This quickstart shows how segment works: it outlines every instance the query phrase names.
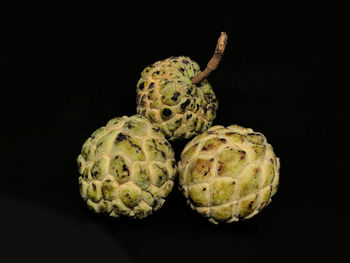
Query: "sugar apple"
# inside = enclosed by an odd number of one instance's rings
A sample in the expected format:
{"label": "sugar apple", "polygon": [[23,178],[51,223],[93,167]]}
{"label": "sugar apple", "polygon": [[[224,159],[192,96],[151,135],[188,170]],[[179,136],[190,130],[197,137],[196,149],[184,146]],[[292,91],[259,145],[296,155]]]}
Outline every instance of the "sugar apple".
{"label": "sugar apple", "polygon": [[79,180],[81,197],[86,201],[89,208],[96,212],[105,212],[114,217],[127,216],[137,218],[143,218],[162,207],[166,197],[172,189],[174,184],[173,180],[177,173],[177,167],[173,150],[158,127],[150,123],[148,119],[140,115],[135,115],[130,117],[125,116],[112,119],[105,126],[98,129],[84,143],[80,154],[77,160],[80,175]]}
{"label": "sugar apple", "polygon": [[236,125],[232,125],[226,128],[218,125],[212,127],[205,132],[192,139],[185,147],[181,155],[181,159],[178,163],[180,187],[190,207],[207,218],[214,224],[221,222],[229,223],[253,217],[270,203],[272,196],[276,193],[279,181],[280,160],[275,155],[272,146],[268,144],[264,135],[247,128]]}
{"label": "sugar apple", "polygon": [[141,74],[141,77],[137,84],[137,113],[141,114],[147,117],[154,123],[158,124],[167,138],[171,141],[182,138],[187,139],[208,129],[211,125],[216,116],[216,112],[218,108],[218,101],[211,86],[206,78],[211,72],[217,68],[223,56],[227,41],[227,33],[221,32],[214,54],[204,70],[201,71],[199,65],[188,57],[185,56],[173,57],[160,61],[155,62],[154,64],[145,68]]}
{"label": "sugar apple", "polygon": [[189,138],[196,134],[206,130],[211,126],[216,114],[218,106],[218,101],[207,79],[202,80],[198,85],[192,84],[191,79],[200,72],[199,65],[188,57],[181,56],[179,57],[173,57],[157,62],[152,65],[145,68],[137,85],[137,113],[141,114],[147,117],[154,123],[158,124],[167,138],[171,141],[181,138]]}

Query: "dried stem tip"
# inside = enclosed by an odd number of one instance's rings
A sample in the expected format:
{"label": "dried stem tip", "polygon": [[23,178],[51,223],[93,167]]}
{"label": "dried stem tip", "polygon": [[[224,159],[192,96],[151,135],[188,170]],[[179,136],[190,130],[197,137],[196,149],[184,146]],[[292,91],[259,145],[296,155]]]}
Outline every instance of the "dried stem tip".
{"label": "dried stem tip", "polygon": [[208,63],[206,68],[195,76],[194,76],[192,80],[192,84],[197,84],[210,75],[212,71],[216,69],[220,63],[221,60],[223,56],[227,41],[228,37],[226,33],[225,32],[221,32],[221,34],[218,40],[213,57],[211,59]]}

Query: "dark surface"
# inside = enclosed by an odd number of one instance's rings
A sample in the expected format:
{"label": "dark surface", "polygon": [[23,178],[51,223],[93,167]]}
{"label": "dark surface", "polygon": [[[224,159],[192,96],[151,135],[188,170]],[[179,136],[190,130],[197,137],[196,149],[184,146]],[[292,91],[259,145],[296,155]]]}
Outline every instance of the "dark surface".
{"label": "dark surface", "polygon": [[[205,6],[213,12],[187,10],[184,5],[157,11],[149,11],[139,6],[132,9],[107,7],[32,7],[34,12],[21,5],[21,9],[3,10],[7,15],[2,22],[0,63],[2,128],[2,169],[0,185],[0,208],[1,258],[12,259],[1,262],[64,262],[71,260],[78,262],[196,262],[275,262],[329,259],[337,263],[345,254],[345,241],[340,241],[348,229],[346,217],[348,194],[347,169],[348,134],[345,126],[348,121],[348,97],[345,93],[349,86],[348,16],[344,7],[281,3],[277,5],[238,5],[217,7]],[[235,123],[264,133],[281,160],[281,181],[279,190],[268,207],[252,219],[234,224],[214,226],[189,209],[176,187],[170,195],[163,209],[141,221],[124,219],[117,220],[94,214],[88,210],[79,195],[75,160],[85,139],[96,129],[104,125],[111,117],[135,114],[135,88],[142,69],[153,62],[172,56],[187,55],[204,67],[211,56],[220,31],[227,31],[229,38],[227,49],[221,65],[209,78],[219,100],[219,110],[214,124],[229,125]],[[177,158],[187,141],[173,143]]]}

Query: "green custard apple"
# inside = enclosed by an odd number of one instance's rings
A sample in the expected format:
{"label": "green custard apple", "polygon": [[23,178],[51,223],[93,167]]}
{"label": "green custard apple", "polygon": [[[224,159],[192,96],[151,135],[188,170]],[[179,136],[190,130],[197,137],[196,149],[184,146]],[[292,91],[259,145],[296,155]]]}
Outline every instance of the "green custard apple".
{"label": "green custard apple", "polygon": [[232,125],[226,128],[222,126],[214,126],[191,140],[186,146],[183,151],[178,165],[179,173],[180,188],[187,199],[189,206],[200,214],[206,217],[214,224],[221,222],[229,223],[250,218],[258,213],[271,202],[271,198],[277,191],[279,179],[280,160],[276,156],[271,145],[267,143],[265,136],[249,128],[245,128],[237,125]]}
{"label": "green custard apple", "polygon": [[222,32],[213,56],[204,71],[201,71],[199,66],[196,62],[185,56],[171,57],[161,61],[158,61],[144,69],[137,84],[137,113],[146,116],[152,122],[159,126],[169,141],[173,141],[177,139],[187,139],[208,129],[215,118],[218,107],[218,101],[212,88],[206,77],[217,67],[221,60],[226,45],[227,37],[226,33]]}
{"label": "green custard apple", "polygon": [[189,138],[209,128],[214,120],[218,106],[218,101],[210,84],[207,79],[203,80],[197,85],[192,84],[191,80],[200,70],[198,64],[187,57],[182,56],[180,57],[172,57],[155,63],[144,70],[137,85],[137,112],[147,117],[154,123],[158,124],[166,136],[171,141],[181,138]]}
{"label": "green custard apple", "polygon": [[126,216],[136,218],[143,218],[162,207],[168,194],[172,190],[174,183],[173,181],[177,173],[177,167],[172,147],[158,127],[154,125],[146,118],[140,115],[135,115],[130,117],[125,116],[112,119],[105,126],[98,129],[84,143],[80,154],[77,159],[80,174],[79,181],[81,197],[86,201],[89,208],[96,212],[104,212],[114,217]]}

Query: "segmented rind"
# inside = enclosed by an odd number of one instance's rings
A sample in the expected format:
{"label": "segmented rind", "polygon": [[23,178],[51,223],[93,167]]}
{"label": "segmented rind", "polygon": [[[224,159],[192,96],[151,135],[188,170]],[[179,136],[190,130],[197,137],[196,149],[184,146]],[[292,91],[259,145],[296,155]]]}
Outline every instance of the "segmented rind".
{"label": "segmented rind", "polygon": [[86,141],[82,147],[81,153],[77,159],[80,176],[79,180],[81,197],[86,201],[89,208],[96,212],[105,212],[114,217],[126,216],[139,218],[143,218],[162,207],[166,197],[172,189],[174,184],[173,180],[177,172],[177,168],[173,150],[158,127],[150,123],[148,119],[140,115],[116,118],[109,121],[106,126],[98,129]]}
{"label": "segmented rind", "polygon": [[189,138],[206,130],[211,126],[214,119],[215,119],[218,106],[218,102],[209,82],[205,79],[196,85],[192,85],[191,80],[200,70],[198,64],[189,58],[184,56],[173,57],[157,62],[152,65],[145,68],[137,85],[137,113],[142,114],[158,125],[169,140],[173,140],[183,138]]}
{"label": "segmented rind", "polygon": [[264,135],[247,128],[236,125],[232,125],[226,128],[222,126],[214,126],[194,138],[187,144],[182,153],[180,162],[178,163],[180,188],[188,201],[189,207],[208,218],[214,224],[221,222],[229,223],[253,217],[271,202],[271,198],[277,191],[279,180],[280,159],[275,156],[272,146],[268,144]]}

